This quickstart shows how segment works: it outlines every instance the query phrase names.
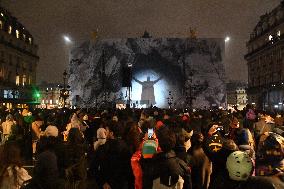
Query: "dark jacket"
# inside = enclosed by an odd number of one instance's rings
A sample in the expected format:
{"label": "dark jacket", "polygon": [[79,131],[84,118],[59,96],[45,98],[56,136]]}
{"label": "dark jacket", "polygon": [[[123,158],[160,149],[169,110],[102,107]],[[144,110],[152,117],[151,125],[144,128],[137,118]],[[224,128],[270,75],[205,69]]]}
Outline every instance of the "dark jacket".
{"label": "dark jacket", "polygon": [[39,154],[34,170],[34,173],[33,180],[38,183],[39,183],[42,188],[45,189],[54,188],[58,188],[59,178],[59,174],[57,164],[57,160],[56,156],[54,152],[50,150],[46,150]]}
{"label": "dark jacket", "polygon": [[[183,188],[190,189],[192,188],[191,177],[190,172],[190,168],[184,161],[177,157],[174,151],[171,151],[167,153],[162,152],[155,155],[152,159],[151,165],[142,162],[143,180],[143,189],[147,189],[152,188],[153,184],[153,180],[158,179],[159,177],[160,183],[161,185],[168,186],[168,187],[176,185],[178,181],[180,176],[182,177],[184,181]],[[152,166],[152,169],[149,169],[154,172],[148,172],[149,170],[145,169],[149,166]],[[145,180],[147,179],[151,179],[152,176],[152,180]],[[151,177],[148,176],[151,175]]]}
{"label": "dark jacket", "polygon": [[125,143],[125,142],[119,139],[109,139],[105,144],[99,147],[95,155],[95,157],[98,162],[98,166],[100,173],[101,179],[99,185],[103,185],[104,183],[108,183],[111,187],[113,189],[120,189],[127,188],[128,183],[128,179],[131,174],[131,165],[130,163],[131,155],[128,148]]}

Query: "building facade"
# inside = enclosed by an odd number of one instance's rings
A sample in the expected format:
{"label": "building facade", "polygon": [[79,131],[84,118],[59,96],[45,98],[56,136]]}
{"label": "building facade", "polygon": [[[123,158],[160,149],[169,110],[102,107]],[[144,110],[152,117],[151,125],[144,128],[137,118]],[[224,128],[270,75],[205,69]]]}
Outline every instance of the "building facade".
{"label": "building facade", "polygon": [[239,82],[234,81],[236,82],[230,81],[232,82],[227,83],[227,103],[228,109],[234,108],[235,107],[239,110],[243,110],[243,108],[245,108],[248,102],[248,99],[246,90],[247,86],[245,83]]}
{"label": "building facade", "polygon": [[271,12],[261,16],[259,21],[250,35],[250,38],[247,44],[248,53],[244,56],[247,61],[248,71],[248,102],[255,105],[257,108],[265,110],[274,110],[278,108],[283,103],[284,97],[284,35],[284,1],[280,1],[282,2],[274,9]]}
{"label": "building facade", "polygon": [[36,69],[39,59],[37,54],[38,46],[34,42],[33,36],[29,32],[19,21],[6,10],[0,6],[0,103],[9,108],[16,107],[22,107],[28,104],[32,104],[37,103],[35,96],[37,89],[34,85],[35,85],[36,81]]}
{"label": "building facade", "polygon": [[[50,109],[57,108],[61,108],[64,106],[64,102],[63,93],[65,92],[64,89],[64,85],[57,83],[51,83],[43,82],[38,86],[39,92],[39,98],[36,100],[40,103],[37,106],[37,108]],[[71,103],[69,98],[67,97],[65,103],[65,107],[71,107]],[[69,97],[69,89],[68,91],[68,95]]]}

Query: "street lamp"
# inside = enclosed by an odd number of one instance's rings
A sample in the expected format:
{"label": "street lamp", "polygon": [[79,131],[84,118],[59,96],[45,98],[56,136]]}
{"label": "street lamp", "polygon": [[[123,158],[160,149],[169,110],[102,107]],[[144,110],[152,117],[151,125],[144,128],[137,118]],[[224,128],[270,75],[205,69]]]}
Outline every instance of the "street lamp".
{"label": "street lamp", "polygon": [[230,41],[230,37],[228,36],[226,37],[225,38],[225,43],[229,42]]}
{"label": "street lamp", "polygon": [[63,108],[65,107],[67,98],[69,97],[69,95],[70,89],[69,91],[70,86],[68,84],[66,87],[66,83],[68,72],[67,74],[66,70],[64,70],[63,75],[63,86],[59,86],[60,88],[60,99],[62,100],[63,104]]}
{"label": "street lamp", "polygon": [[71,44],[72,42],[71,38],[69,36],[65,35],[63,35],[63,38],[66,44]]}

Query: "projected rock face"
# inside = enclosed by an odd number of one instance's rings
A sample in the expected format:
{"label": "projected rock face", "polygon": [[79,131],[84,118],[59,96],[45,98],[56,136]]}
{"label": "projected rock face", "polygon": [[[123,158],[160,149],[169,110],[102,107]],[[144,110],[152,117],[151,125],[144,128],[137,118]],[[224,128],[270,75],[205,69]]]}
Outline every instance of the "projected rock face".
{"label": "projected rock face", "polygon": [[189,97],[193,97],[193,107],[200,108],[209,107],[213,105],[218,106],[225,106],[225,73],[224,66],[222,62],[223,49],[223,39],[200,39],[194,40],[183,38],[128,38],[124,39],[104,39],[95,41],[87,41],[74,48],[71,52],[71,60],[69,66],[69,85],[71,86],[73,103],[83,107],[92,107],[99,106],[103,103],[120,103],[125,101],[129,95],[122,86],[123,77],[128,77],[122,75],[123,68],[132,65],[132,92],[131,96],[132,102],[137,107],[155,105],[159,107],[168,107],[168,102],[169,92],[171,92],[173,99],[173,106],[178,108],[187,106]]}

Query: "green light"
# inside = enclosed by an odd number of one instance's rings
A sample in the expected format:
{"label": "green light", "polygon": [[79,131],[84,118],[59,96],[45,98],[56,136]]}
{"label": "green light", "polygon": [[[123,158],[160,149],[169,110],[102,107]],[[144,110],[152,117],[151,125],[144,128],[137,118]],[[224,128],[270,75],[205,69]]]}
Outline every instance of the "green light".
{"label": "green light", "polygon": [[36,97],[39,98],[40,96],[40,94],[38,93],[36,93]]}

